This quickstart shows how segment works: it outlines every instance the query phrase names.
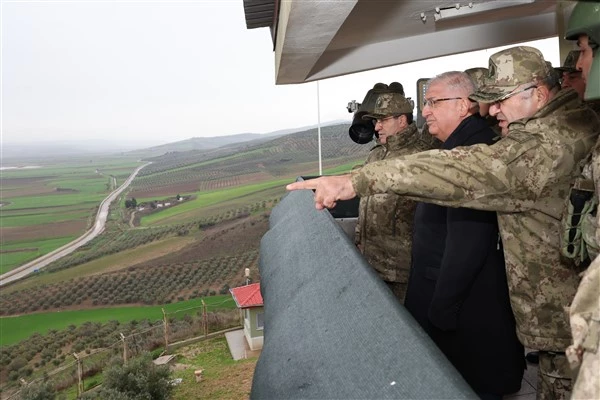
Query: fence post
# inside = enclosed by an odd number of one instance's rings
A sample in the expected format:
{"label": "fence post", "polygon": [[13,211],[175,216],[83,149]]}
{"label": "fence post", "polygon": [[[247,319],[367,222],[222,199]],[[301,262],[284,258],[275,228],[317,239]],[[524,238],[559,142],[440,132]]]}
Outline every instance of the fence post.
{"label": "fence post", "polygon": [[162,308],[163,316],[164,333],[165,343],[165,348],[164,353],[167,354],[168,354],[169,339],[168,338],[168,321],[166,313],[164,308]]}
{"label": "fence post", "polygon": [[203,318],[204,332],[204,336],[207,337],[208,333],[208,328],[207,313],[206,304],[202,298],[201,300],[203,308]]}
{"label": "fence post", "polygon": [[82,362],[75,352],[73,355],[77,362],[77,373],[78,383],[77,387],[78,395],[78,399],[83,393],[83,377],[82,379],[83,371]]}
{"label": "fence post", "polygon": [[126,365],[128,360],[127,348],[127,344],[125,338],[125,336],[121,333],[120,332],[121,339],[123,343],[123,361],[124,365]]}

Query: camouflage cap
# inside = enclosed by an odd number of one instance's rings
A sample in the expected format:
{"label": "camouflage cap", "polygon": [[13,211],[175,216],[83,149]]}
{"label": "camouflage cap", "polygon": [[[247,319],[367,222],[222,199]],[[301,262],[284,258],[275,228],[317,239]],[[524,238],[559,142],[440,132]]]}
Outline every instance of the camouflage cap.
{"label": "camouflage cap", "polygon": [[383,83],[376,83],[373,88],[368,91],[365,97],[361,103],[357,112],[365,114],[372,113],[378,94],[389,92],[390,90],[388,85]]}
{"label": "camouflage cap", "polygon": [[555,70],[562,72],[577,72],[576,65],[580,55],[581,51],[579,50],[573,50],[568,53],[562,66],[560,67],[555,68]]}
{"label": "camouflage cap", "polygon": [[413,104],[400,93],[383,93],[378,96],[372,113],[363,116],[362,119],[377,119],[393,115],[408,114],[413,112]]}
{"label": "camouflage cap", "polygon": [[488,75],[485,80],[485,84],[469,97],[473,101],[488,103],[492,103],[501,99],[512,92],[519,86],[524,84],[533,82],[537,79],[545,79],[551,72],[540,51],[536,48],[525,46],[517,46],[493,54],[489,59],[489,70]]}
{"label": "camouflage cap", "polygon": [[560,71],[552,66],[551,62],[547,61],[546,62],[549,70],[549,74],[546,82],[547,82],[549,88],[556,88],[554,87],[560,88],[562,75]]}
{"label": "camouflage cap", "polygon": [[468,74],[473,81],[474,82],[476,91],[480,86],[481,88],[484,84],[485,79],[489,72],[487,68],[479,67],[475,67],[477,68],[471,68],[464,71],[464,72]]}
{"label": "camouflage cap", "polygon": [[388,85],[389,92],[400,93],[401,95],[405,95],[404,91],[403,86],[401,83],[397,82],[393,82]]}

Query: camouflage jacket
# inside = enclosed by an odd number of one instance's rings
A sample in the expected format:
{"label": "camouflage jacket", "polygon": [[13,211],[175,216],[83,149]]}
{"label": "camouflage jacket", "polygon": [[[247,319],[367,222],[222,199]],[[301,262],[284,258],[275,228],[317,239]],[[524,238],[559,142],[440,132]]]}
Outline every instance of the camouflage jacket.
{"label": "camouflage jacket", "polygon": [[[389,194],[375,194],[360,199],[359,216],[356,228],[355,242],[369,263],[385,281],[407,283],[410,263],[413,218],[416,202],[400,196]],[[389,137],[386,144],[379,144],[371,150],[365,164],[377,161],[415,153],[433,148],[423,140],[414,123],[411,123],[405,130],[394,136]]]}
{"label": "camouflage jacket", "polygon": [[[586,251],[592,261],[600,254],[600,225],[597,217],[600,217],[597,212],[597,205],[589,213],[582,216],[582,227],[581,237],[586,245]],[[594,149],[582,169],[582,178],[591,181],[595,189],[596,202],[600,198],[599,194],[600,188],[600,138],[596,143]],[[600,100],[596,101],[592,101],[584,102],[584,104],[594,111],[600,119]]]}
{"label": "camouflage jacket", "polygon": [[591,151],[600,130],[600,122],[594,113],[580,102],[574,89],[558,93],[549,103],[530,118],[518,120],[509,125],[509,135],[491,146],[476,145],[448,150],[433,150],[384,162],[373,163],[352,172],[352,184],[357,194],[363,196],[386,192],[410,196],[415,199],[447,206],[497,211],[501,237],[503,241],[511,303],[516,320],[519,339],[526,346],[533,349],[562,352],[571,342],[569,324],[564,309],[572,300],[579,282],[578,272],[572,262],[560,256],[559,228],[565,201],[572,181],[579,173],[578,163]]}
{"label": "camouflage jacket", "polygon": [[600,399],[600,380],[598,376],[600,364],[600,257],[594,260],[584,275],[570,309],[570,320],[573,337],[573,344],[567,348],[566,353],[573,369],[579,370],[574,385],[572,395],[572,399]]}

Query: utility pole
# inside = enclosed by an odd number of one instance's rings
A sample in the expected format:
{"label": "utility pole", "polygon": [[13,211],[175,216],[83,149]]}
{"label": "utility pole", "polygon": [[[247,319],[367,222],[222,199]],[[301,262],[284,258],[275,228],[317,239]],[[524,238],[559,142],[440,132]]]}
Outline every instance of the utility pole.
{"label": "utility pole", "polygon": [[168,354],[168,347],[169,343],[168,336],[168,321],[166,313],[164,308],[162,308],[163,316],[164,333],[165,343],[165,349],[164,353],[167,354]]}
{"label": "utility pole", "polygon": [[82,362],[81,360],[77,355],[76,353],[72,353],[77,362],[77,372],[78,384],[77,386],[78,398],[83,395],[83,376],[82,378],[83,372]]}
{"label": "utility pole", "polygon": [[203,319],[204,331],[204,335],[206,338],[208,334],[208,330],[207,311],[206,304],[202,298],[201,300],[203,308]]}
{"label": "utility pole", "polygon": [[121,333],[120,333],[122,344],[123,342],[123,361],[124,365],[126,365],[128,360],[127,347],[125,336]]}
{"label": "utility pole", "polygon": [[320,97],[319,86],[319,82],[317,79],[317,101],[318,133],[318,146],[319,168],[319,175],[322,175],[322,154],[321,135],[321,131],[320,110]]}

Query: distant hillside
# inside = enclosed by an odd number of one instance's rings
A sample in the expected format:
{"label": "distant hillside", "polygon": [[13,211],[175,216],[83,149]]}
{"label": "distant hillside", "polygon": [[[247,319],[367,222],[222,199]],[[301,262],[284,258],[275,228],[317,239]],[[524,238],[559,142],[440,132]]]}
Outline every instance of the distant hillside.
{"label": "distant hillside", "polygon": [[97,155],[109,155],[124,151],[129,151],[136,148],[139,144],[127,143],[115,143],[103,140],[50,140],[27,144],[19,143],[2,143],[2,150],[3,164],[26,165],[30,159],[34,163],[39,160],[45,160],[52,161],[64,159],[65,156],[74,157],[87,157]]}
{"label": "distant hillside", "polygon": [[[280,130],[262,134],[258,133],[244,133],[214,137],[195,137],[181,141],[153,146],[160,141],[150,138],[141,141],[124,139],[118,142],[99,139],[86,139],[78,137],[71,140],[47,140],[30,143],[10,142],[2,142],[2,149],[3,165],[22,165],[41,160],[46,161],[59,160],[65,156],[76,157],[86,157],[94,155],[106,155],[117,154],[134,156],[139,158],[157,156],[168,152],[198,150],[209,150],[229,145],[257,140],[262,141],[296,132],[302,131],[316,127],[318,125],[311,125],[302,127]],[[345,122],[340,120],[321,123],[322,127],[338,124]],[[152,146],[140,148],[140,146]]]}
{"label": "distant hillside", "polygon": [[[130,151],[126,154],[137,155],[147,157],[161,155],[168,152],[182,152],[194,150],[209,150],[240,143],[242,143],[259,140],[263,141],[301,131],[305,131],[317,127],[317,125],[311,125],[309,126],[280,130],[262,134],[256,133],[243,133],[224,136],[208,137],[195,137],[185,140],[147,148]],[[330,121],[320,125],[323,127],[345,123],[345,121]]]}
{"label": "distant hillside", "polygon": [[[131,196],[148,197],[163,194],[185,193],[231,187],[250,183],[270,181],[281,178],[318,173],[318,138],[317,129],[310,129],[267,140],[261,139],[248,142],[238,143],[216,149],[206,150],[195,150],[183,152],[170,152],[157,157],[145,158],[153,163],[142,170],[133,182],[131,188]],[[329,168],[353,162],[358,163],[365,159],[372,145],[358,145],[351,140],[348,135],[349,124],[321,127],[321,140],[323,168]]]}

